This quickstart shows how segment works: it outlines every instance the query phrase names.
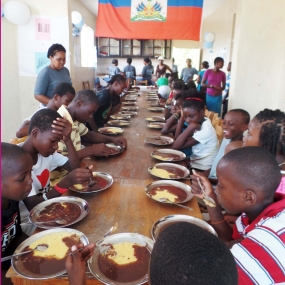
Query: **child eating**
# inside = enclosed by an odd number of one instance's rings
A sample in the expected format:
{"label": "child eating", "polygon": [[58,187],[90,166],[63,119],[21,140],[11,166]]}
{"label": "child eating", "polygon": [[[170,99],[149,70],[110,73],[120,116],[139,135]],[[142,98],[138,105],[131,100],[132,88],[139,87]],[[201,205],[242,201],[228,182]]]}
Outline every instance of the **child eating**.
{"label": "child eating", "polygon": [[[32,189],[32,182],[31,174],[33,163],[31,156],[23,149],[18,146],[12,144],[1,142],[2,156],[1,164],[2,176],[2,197],[1,228],[2,241],[1,252],[1,257],[12,255],[17,247],[27,236],[22,234],[20,217],[19,202],[27,197]],[[9,279],[5,278],[6,272],[11,265],[11,260],[1,263],[2,271],[2,284],[13,284],[9,283]]]}
{"label": "child eating", "polygon": [[[210,120],[204,116],[205,110],[205,103],[203,99],[196,97],[189,97],[184,100],[181,112],[181,116],[176,115],[178,122],[176,129],[175,136],[176,139],[172,148],[177,150],[181,150],[192,147],[192,153],[190,156],[191,163],[191,168],[200,171],[209,171],[218,152],[219,144],[215,130]],[[183,132],[184,127],[186,124],[186,128]],[[191,90],[189,91],[193,92],[196,90]],[[197,93],[201,94],[197,90]]]}
{"label": "child eating", "polygon": [[[49,109],[42,109],[35,113],[30,122],[29,135],[26,141],[20,145],[25,150],[32,156],[33,164],[32,175],[33,183],[33,187],[31,192],[27,198],[23,199],[23,203],[20,204],[22,220],[23,221],[28,218],[29,211],[38,204],[48,199],[58,197],[67,192],[69,187],[75,184],[80,184],[86,182],[92,175],[90,169],[79,168],[80,166],[80,162],[76,151],[70,138],[71,126],[66,119],[63,119],[56,111]],[[50,189],[50,172],[58,167],[61,167],[69,171],[70,171],[59,183],[55,185],[53,189]],[[59,140],[63,140],[67,146],[68,150],[69,158],[66,157],[56,152]],[[25,231],[28,235],[32,231],[31,227],[27,227]]]}
{"label": "child eating", "polygon": [[[192,183],[192,191],[198,198],[203,198],[197,179],[199,180],[206,194],[216,201],[216,207],[207,206],[212,225],[221,239],[228,244],[235,258],[239,277],[239,284],[271,284],[285,281],[284,269],[285,267],[285,235],[284,229],[285,213],[285,195],[280,193],[275,193],[281,179],[280,169],[274,157],[266,150],[260,147],[245,147],[231,151],[222,158],[218,164],[217,171],[218,182],[215,192],[211,184],[207,178],[197,173],[191,175]],[[237,220],[233,230],[230,227],[226,221],[221,211],[222,206],[229,214],[234,215],[242,213]]]}

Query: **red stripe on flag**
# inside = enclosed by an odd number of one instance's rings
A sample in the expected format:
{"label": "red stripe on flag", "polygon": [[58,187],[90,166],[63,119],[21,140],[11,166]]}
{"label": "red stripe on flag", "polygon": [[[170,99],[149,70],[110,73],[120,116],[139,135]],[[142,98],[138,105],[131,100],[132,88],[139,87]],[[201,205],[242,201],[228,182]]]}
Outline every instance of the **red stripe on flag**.
{"label": "red stripe on flag", "polygon": [[117,38],[130,39],[168,39],[199,40],[200,32],[200,27],[202,12],[202,8],[189,7],[167,7],[167,19],[165,22],[151,21],[132,22],[130,19],[131,13],[130,7],[115,8],[109,4],[99,5],[96,29],[96,37],[103,37]]}

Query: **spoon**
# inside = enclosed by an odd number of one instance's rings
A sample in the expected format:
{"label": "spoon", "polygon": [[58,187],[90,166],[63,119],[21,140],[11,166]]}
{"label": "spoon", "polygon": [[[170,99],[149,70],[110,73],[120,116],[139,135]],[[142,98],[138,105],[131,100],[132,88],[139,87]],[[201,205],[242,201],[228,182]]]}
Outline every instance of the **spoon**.
{"label": "spoon", "polygon": [[52,222],[62,225],[67,224],[67,221],[64,219],[56,219],[56,220],[41,222],[33,222],[23,223],[20,225],[29,224],[39,225],[43,224],[54,223]]}
{"label": "spoon", "polygon": [[191,211],[193,211],[193,209],[189,207],[183,205],[177,204],[173,202],[166,198],[159,198],[158,201],[160,202],[164,202],[172,204],[183,208],[187,209]]}
{"label": "spoon", "polygon": [[[93,187],[97,182],[92,180],[91,176],[90,178],[90,181],[88,185],[88,187]],[[89,169],[89,167],[90,166],[86,165],[86,169]]]}
{"label": "spoon", "polygon": [[39,244],[41,245],[37,245],[36,248],[23,252],[17,254],[13,254],[13,255],[2,258],[1,257],[1,262],[12,259],[12,258],[26,254],[31,252],[35,250],[38,250],[43,252],[44,251],[48,248],[48,245],[46,244]]}
{"label": "spoon", "polygon": [[203,194],[203,200],[205,203],[207,205],[211,207],[216,207],[216,202],[210,197],[205,194],[205,191],[199,179],[199,177],[197,180],[200,188]]}

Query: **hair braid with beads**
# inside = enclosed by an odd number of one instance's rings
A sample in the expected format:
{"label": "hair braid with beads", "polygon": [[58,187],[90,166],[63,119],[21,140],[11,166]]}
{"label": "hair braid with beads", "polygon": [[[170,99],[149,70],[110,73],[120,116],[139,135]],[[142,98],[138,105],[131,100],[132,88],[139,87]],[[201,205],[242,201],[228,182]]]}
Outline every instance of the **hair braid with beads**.
{"label": "hair braid with beads", "polygon": [[285,157],[285,113],[278,109],[276,110],[265,109],[258,113],[255,117],[260,123],[261,125],[259,145],[265,148],[275,156],[278,152]]}

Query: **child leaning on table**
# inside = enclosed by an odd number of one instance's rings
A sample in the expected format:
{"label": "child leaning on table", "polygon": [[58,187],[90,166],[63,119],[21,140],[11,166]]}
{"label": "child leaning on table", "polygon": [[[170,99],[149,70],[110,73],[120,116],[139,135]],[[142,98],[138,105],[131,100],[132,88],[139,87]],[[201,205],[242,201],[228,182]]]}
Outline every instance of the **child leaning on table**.
{"label": "child leaning on table", "polygon": [[[76,151],[70,137],[71,129],[71,125],[67,120],[62,118],[56,111],[49,109],[43,109],[35,113],[30,122],[29,135],[25,142],[19,145],[32,156],[33,163],[32,174],[33,183],[32,184],[32,190],[28,197],[24,199],[20,204],[22,223],[28,218],[29,212],[32,209],[38,204],[46,200],[60,196],[68,191],[68,188],[74,184],[83,183],[87,181],[92,175],[90,169],[79,168],[80,166],[80,162]],[[59,182],[50,190],[50,172],[58,167],[61,167],[70,172]],[[67,146],[69,156],[68,158],[56,152],[59,140],[63,140]],[[32,227],[26,225],[24,230],[27,234],[31,234],[33,230]]]}
{"label": "child leaning on table", "polygon": [[181,113],[174,114],[174,116],[178,122],[175,133],[175,141],[173,144],[172,149],[181,150],[192,147],[192,153],[190,156],[190,162],[191,168],[200,171],[209,171],[216,156],[218,151],[219,145],[215,129],[214,129],[210,120],[205,115],[205,107],[204,94],[194,90],[190,90],[187,92],[196,92],[198,97],[187,97],[182,106]]}
{"label": "child leaning on table", "polygon": [[[20,218],[19,201],[25,199],[29,194],[32,188],[32,181],[31,174],[33,163],[30,154],[18,146],[12,144],[1,142],[1,148],[2,158],[1,162],[2,182],[2,193],[1,226],[2,243],[1,248],[1,257],[5,257],[13,254],[18,245],[27,237],[22,231],[20,224]],[[9,260],[1,263],[2,272],[2,284],[12,284],[10,279],[5,278],[6,272],[11,265],[11,261]]]}
{"label": "child leaning on table", "polygon": [[[239,284],[271,284],[285,281],[285,276],[284,272],[285,264],[285,233],[284,229],[285,221],[285,195],[280,193],[275,193],[281,179],[281,176],[278,164],[273,156],[266,149],[259,147],[245,147],[230,151],[219,162],[217,168],[218,183],[215,190],[207,178],[197,173],[191,176],[192,191],[197,197],[202,198],[201,191],[197,181],[199,179],[206,194],[216,201],[216,207],[207,206],[212,225],[221,239],[226,242],[235,258],[239,277]],[[221,207],[226,210],[229,214],[233,215],[242,214],[237,218],[233,231],[230,227],[222,214]]]}

